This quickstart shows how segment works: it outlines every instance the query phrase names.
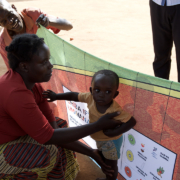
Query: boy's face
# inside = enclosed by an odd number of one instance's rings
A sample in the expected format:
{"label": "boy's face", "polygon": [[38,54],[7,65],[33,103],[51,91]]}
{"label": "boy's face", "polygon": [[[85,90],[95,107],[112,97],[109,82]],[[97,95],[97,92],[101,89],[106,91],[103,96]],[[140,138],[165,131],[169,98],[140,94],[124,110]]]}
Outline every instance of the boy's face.
{"label": "boy's face", "polygon": [[104,106],[110,104],[112,101],[118,94],[117,88],[115,84],[115,80],[112,80],[112,78],[107,76],[103,74],[98,74],[94,79],[94,81],[92,83],[91,91],[93,98],[97,105],[102,106]]}
{"label": "boy's face", "polygon": [[8,3],[2,3],[4,4],[0,4],[0,26],[1,26],[7,29],[8,30],[14,31],[17,32],[21,32],[23,28],[23,21],[21,17],[16,10],[15,6],[13,4],[12,6]]}

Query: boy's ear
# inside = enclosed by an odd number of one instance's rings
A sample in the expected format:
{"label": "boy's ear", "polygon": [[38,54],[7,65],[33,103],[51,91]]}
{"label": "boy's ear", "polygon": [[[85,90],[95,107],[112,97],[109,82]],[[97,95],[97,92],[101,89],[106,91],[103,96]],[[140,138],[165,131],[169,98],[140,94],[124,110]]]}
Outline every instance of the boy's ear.
{"label": "boy's ear", "polygon": [[114,97],[112,98],[116,98],[119,94],[119,91],[116,91]]}
{"label": "boy's ear", "polygon": [[89,89],[92,95],[92,87],[89,88]]}
{"label": "boy's ear", "polygon": [[17,9],[13,3],[11,6],[16,12],[17,10]]}

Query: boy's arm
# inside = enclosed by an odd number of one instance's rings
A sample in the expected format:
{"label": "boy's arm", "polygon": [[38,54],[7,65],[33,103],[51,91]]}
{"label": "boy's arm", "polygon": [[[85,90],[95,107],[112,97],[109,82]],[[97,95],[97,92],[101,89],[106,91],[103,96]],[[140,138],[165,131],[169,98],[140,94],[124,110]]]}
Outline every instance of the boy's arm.
{"label": "boy's arm", "polygon": [[79,101],[78,98],[78,94],[80,94],[76,92],[72,92],[62,93],[56,94],[56,93],[50,90],[46,90],[48,91],[44,91],[42,94],[44,99],[45,98],[49,99],[48,102],[51,102],[57,100],[63,100],[76,101],[78,102]]}
{"label": "boy's arm", "polygon": [[136,121],[133,116],[132,118],[131,116],[130,120],[125,123],[123,123],[119,126],[113,129],[103,130],[105,131],[103,131],[106,136],[111,137],[117,136],[126,132],[132,128],[136,125]]}
{"label": "boy's arm", "polygon": [[69,92],[65,93],[62,93],[56,94],[56,99],[59,100],[64,100],[75,101],[79,101],[78,98],[78,94],[80,93],[74,92]]}

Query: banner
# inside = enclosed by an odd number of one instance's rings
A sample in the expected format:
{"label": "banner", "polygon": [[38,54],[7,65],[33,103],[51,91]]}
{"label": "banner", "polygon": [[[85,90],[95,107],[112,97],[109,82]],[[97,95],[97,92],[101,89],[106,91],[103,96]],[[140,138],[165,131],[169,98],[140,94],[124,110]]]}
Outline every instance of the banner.
{"label": "banner", "polygon": [[[163,177],[167,179],[172,179],[176,158],[176,154],[148,138],[135,130],[132,129],[127,132],[123,134],[123,142],[120,151],[121,153],[120,158],[118,161],[118,170],[121,175],[126,179],[144,179],[149,180],[153,179],[158,180]],[[89,111],[86,103],[76,102],[70,101],[66,101],[66,105],[68,117],[68,122],[70,127],[81,126],[89,123]],[[88,137],[83,138],[84,142],[88,145],[93,148],[97,148],[96,143],[90,136],[86,136]],[[71,92],[67,88],[63,86],[64,93]]]}
{"label": "banner", "polygon": [[[133,129],[123,135],[123,149],[121,149],[121,158],[118,165],[119,171],[118,179],[121,180],[126,179],[141,180],[147,180],[151,179],[156,180],[160,179],[171,180],[180,180],[180,97],[180,87],[179,83],[174,82],[150,76],[115,65],[100,59],[70,44],[42,27],[37,32],[38,36],[43,37],[51,52],[51,61],[53,65],[53,75],[49,83],[43,83],[44,89],[51,89],[58,93],[62,93],[66,91],[81,92],[88,92],[91,84],[91,78],[96,71],[103,69],[110,69],[118,74],[120,82],[118,92],[119,90],[119,95],[115,100],[120,104],[122,108],[130,113],[136,119],[137,123]],[[72,102],[56,101],[50,105],[55,115],[67,120],[71,126],[79,125],[83,125],[83,123],[88,123],[87,117],[88,109]],[[83,141],[88,145],[93,144],[92,147],[96,147],[96,144],[87,136]],[[73,110],[72,107],[76,107],[77,114],[72,114]],[[133,140],[134,138],[136,143],[132,146]],[[78,108],[81,109],[81,117],[79,112]],[[133,156],[133,161],[130,160]]]}

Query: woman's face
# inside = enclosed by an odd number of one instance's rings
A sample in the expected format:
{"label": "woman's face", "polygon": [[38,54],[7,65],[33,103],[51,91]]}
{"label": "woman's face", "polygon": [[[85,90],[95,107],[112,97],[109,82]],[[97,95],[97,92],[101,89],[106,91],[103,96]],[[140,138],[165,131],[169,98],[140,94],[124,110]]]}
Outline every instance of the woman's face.
{"label": "woman's face", "polygon": [[32,83],[36,83],[45,82],[49,81],[52,75],[52,70],[53,66],[50,62],[49,60],[50,58],[50,52],[48,47],[44,42],[44,44],[40,46],[35,54],[33,55],[32,60],[32,61],[28,63],[28,80]]}

